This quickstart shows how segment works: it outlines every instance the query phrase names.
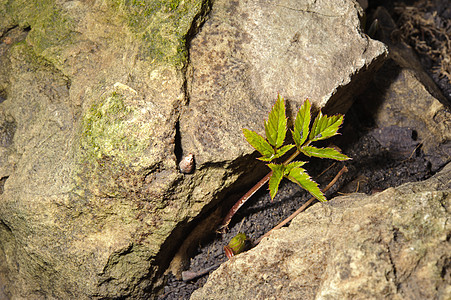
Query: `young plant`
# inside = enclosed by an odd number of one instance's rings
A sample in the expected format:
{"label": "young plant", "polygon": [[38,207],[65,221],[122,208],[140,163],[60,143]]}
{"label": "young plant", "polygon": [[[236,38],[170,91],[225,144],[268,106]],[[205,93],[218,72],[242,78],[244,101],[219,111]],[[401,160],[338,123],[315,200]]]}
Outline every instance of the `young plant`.
{"label": "young plant", "polygon": [[[269,180],[269,188],[271,200],[273,200],[277,193],[282,179],[286,178],[297,184],[306,190],[321,202],[327,201],[324,195],[319,188],[317,183],[309,176],[306,170],[302,167],[308,161],[298,161],[292,162],[296,156],[302,153],[309,157],[329,158],[342,161],[351,159],[334,148],[318,148],[310,145],[311,143],[329,138],[338,134],[338,130],[343,122],[343,115],[326,116],[319,112],[311,127],[311,105],[308,99],[303,103],[298,112],[294,123],[294,127],[291,133],[293,138],[294,144],[284,145],[285,138],[287,133],[287,122],[284,99],[278,94],[278,98],[269,115],[268,120],[264,122],[265,130],[265,138],[253,131],[247,129],[243,129],[244,136],[251,146],[254,148],[262,155],[259,159],[268,163],[271,172],[245,194],[231,209],[225,218],[220,228],[224,229],[227,227],[231,219],[238,209],[262,186]],[[278,164],[272,162],[276,159],[281,157],[294,147],[296,150],[284,163]]]}
{"label": "young plant", "polygon": [[245,251],[250,248],[251,244],[251,240],[247,237],[245,233],[240,232],[232,238],[227,246],[224,246],[224,250],[226,257],[230,259],[232,257],[240,253]]}

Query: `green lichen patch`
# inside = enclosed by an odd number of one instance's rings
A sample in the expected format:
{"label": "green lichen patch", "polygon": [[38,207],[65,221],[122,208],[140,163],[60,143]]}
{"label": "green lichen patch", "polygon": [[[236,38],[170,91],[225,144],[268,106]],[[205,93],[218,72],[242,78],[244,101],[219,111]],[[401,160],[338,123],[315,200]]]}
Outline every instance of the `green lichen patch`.
{"label": "green lichen patch", "polygon": [[33,48],[29,44],[24,41],[19,41],[12,45],[9,52],[9,56],[11,60],[16,60],[21,62],[21,65],[27,65],[27,72],[41,72],[45,70],[60,75],[58,72],[50,62],[41,56],[37,55]]}
{"label": "green lichen patch", "polygon": [[72,20],[69,14],[58,8],[53,4],[49,4],[46,10],[41,11],[39,15],[35,19],[35,24],[34,35],[31,35],[36,42],[35,46],[37,51],[40,52],[50,47],[69,44],[73,39],[75,33],[72,29],[74,25]]}
{"label": "green lichen patch", "polygon": [[155,0],[151,1],[137,0],[118,0],[113,2],[113,11],[117,11],[122,15],[131,31],[143,44],[140,48],[140,56],[151,61],[167,62],[173,64],[183,64],[186,58],[187,52],[185,42],[186,36],[196,16],[202,14],[202,0],[196,0],[183,1],[179,0],[161,1]]}
{"label": "green lichen patch", "polygon": [[6,31],[14,25],[14,22],[11,15],[9,13],[8,15],[7,9],[8,1],[6,0],[0,0],[0,35],[1,37],[4,33]]}
{"label": "green lichen patch", "polygon": [[33,45],[35,53],[44,56],[53,63],[59,65],[63,63],[61,55],[65,47],[75,42],[77,34],[74,29],[76,24],[72,16],[52,0],[37,0],[33,1],[11,1],[6,7],[6,13],[11,16],[21,27],[28,27],[31,29],[26,41]]}
{"label": "green lichen patch", "polygon": [[[72,54],[82,41],[91,40],[93,32],[100,35],[108,41],[110,48],[123,47],[125,41],[138,51],[137,59],[154,64],[168,64],[179,68],[185,64],[187,55],[186,42],[187,35],[199,15],[205,16],[206,6],[202,0],[190,0],[186,1],[176,0],[165,1],[153,0],[148,1],[140,0],[115,0],[99,6],[88,3],[78,3],[72,5],[51,0],[34,0],[30,1],[18,0],[5,3],[0,2],[0,27],[5,21],[7,26],[13,23],[24,28],[30,28],[27,40],[37,54],[44,57],[59,69],[63,69],[67,60],[67,56]],[[96,24],[97,32],[91,28],[87,29],[85,23]],[[105,9],[105,5],[109,5],[109,9]],[[5,15],[9,18],[1,18]]]}
{"label": "green lichen patch", "polygon": [[[99,159],[105,156],[114,158],[118,162],[124,165],[138,165],[145,157],[144,151],[150,146],[151,141],[150,137],[153,131],[153,122],[143,120],[142,110],[132,104],[124,95],[117,91],[113,91],[108,97],[98,103],[93,104],[90,109],[83,118],[82,125],[82,138],[81,143],[84,150],[85,158],[92,159]],[[143,133],[150,133],[148,135]]]}
{"label": "green lichen patch", "polygon": [[[77,176],[83,195],[93,194],[100,197],[137,199],[141,197],[134,193],[141,194],[142,186],[147,174],[161,168],[164,163],[167,151],[165,147],[170,147],[171,128],[163,113],[159,113],[159,107],[139,97],[134,90],[123,84],[116,83],[113,89],[98,98],[82,116],[78,133],[77,166],[78,164]],[[158,184],[158,180],[152,180],[152,187],[146,194],[152,193],[155,199],[161,197],[173,180],[173,173],[166,175],[162,183]]]}

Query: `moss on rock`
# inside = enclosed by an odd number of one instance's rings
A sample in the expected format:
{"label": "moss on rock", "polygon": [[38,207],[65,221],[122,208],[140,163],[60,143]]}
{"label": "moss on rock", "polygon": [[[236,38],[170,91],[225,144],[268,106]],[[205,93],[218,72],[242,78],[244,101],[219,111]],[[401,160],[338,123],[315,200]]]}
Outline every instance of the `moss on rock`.
{"label": "moss on rock", "polygon": [[185,1],[177,0],[161,1],[155,0],[151,1],[135,0],[118,0],[113,2],[112,8],[121,14],[135,37],[143,43],[140,49],[140,55],[144,58],[154,61],[163,61],[169,63],[178,65],[183,64],[186,59],[187,52],[185,38],[196,16],[201,13],[202,0],[194,0]]}
{"label": "moss on rock", "polygon": [[3,48],[7,66],[0,65],[7,92],[2,109],[16,112],[17,130],[13,145],[18,149],[17,164],[2,194],[1,221],[16,229],[13,236],[1,228],[0,236],[14,251],[9,254],[10,261],[21,260],[20,273],[14,264],[1,265],[0,276],[7,273],[10,293],[17,297],[34,299],[51,295],[58,298],[140,298],[155,287],[158,265],[169,253],[161,253],[161,247],[179,224],[196,214],[188,195],[194,185],[178,184],[192,179],[177,172],[174,150],[174,139],[180,106],[184,99],[184,80],[181,68],[186,62],[186,38],[198,16],[204,13],[201,1],[108,1],[0,0],[0,34],[13,34],[13,29],[19,31],[22,36]]}
{"label": "moss on rock", "polygon": [[33,1],[10,1],[4,8],[4,14],[10,16],[14,25],[31,29],[26,41],[33,46],[35,52],[39,55],[43,56],[57,66],[62,65],[64,62],[61,55],[67,46],[74,43],[76,39],[75,22],[68,12],[66,11],[53,0],[37,0]]}

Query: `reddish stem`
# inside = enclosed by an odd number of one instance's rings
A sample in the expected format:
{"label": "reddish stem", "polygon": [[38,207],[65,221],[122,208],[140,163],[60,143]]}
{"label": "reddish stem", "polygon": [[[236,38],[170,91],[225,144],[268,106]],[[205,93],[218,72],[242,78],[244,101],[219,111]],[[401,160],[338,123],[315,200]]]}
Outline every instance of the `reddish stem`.
{"label": "reddish stem", "polygon": [[[263,238],[264,238],[268,236],[274,230],[281,228],[309,206],[316,198],[312,197],[291,215],[276,226],[262,236],[253,243],[255,247]],[[348,171],[347,167],[343,165],[343,167],[337,174],[334,178],[322,191],[324,193],[332,187],[343,173]]]}
{"label": "reddish stem", "polygon": [[[233,216],[233,215],[246,200],[267,181],[271,174],[270,173],[258,183],[236,203],[229,213],[225,219],[228,221],[223,228],[227,226]],[[312,197],[295,212],[286,219],[280,223],[257,240],[253,244],[255,247],[263,238],[268,236],[273,230],[278,229],[285,225],[312,203],[316,198]],[[215,265],[197,272],[187,271],[182,272],[182,277],[183,281],[187,282],[196,278],[204,275],[217,268],[220,264]],[[338,173],[334,178],[322,191],[325,192],[332,187],[343,173],[349,170],[344,166]],[[291,160],[297,157],[293,154],[285,163],[288,164]],[[236,205],[238,208],[233,209]],[[250,192],[254,189],[253,193]],[[243,199],[246,197],[245,201]],[[294,153],[297,155],[298,153]]]}
{"label": "reddish stem", "polygon": [[[239,199],[229,211],[218,230],[220,232],[224,232],[235,214],[244,203],[256,192],[266,183],[268,182],[272,174],[272,170],[263,178],[256,184],[245,194]],[[297,149],[283,164],[287,165],[288,164],[301,153]]]}
{"label": "reddish stem", "polygon": [[197,278],[205,275],[211,271],[217,268],[222,264],[220,263],[219,263],[212,266],[202,270],[196,272],[190,271],[183,271],[182,274],[182,280],[185,282],[190,281]]}
{"label": "reddish stem", "polygon": [[225,217],[222,224],[219,229],[221,231],[226,229],[232,218],[242,205],[257,191],[267,182],[268,182],[272,174],[272,171],[269,173],[256,184],[245,194],[239,199],[229,211],[227,215]]}

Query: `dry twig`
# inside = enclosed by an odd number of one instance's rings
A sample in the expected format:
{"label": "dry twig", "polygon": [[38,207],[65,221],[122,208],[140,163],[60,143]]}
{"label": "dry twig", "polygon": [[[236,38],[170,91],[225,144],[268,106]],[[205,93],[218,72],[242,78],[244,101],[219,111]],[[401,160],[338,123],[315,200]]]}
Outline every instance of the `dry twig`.
{"label": "dry twig", "polygon": [[[301,212],[307,208],[316,198],[312,197],[291,215],[272,229],[266,233],[261,237],[254,242],[254,246],[258,245],[261,240],[266,237],[269,236],[272,231],[280,228],[284,226]],[[344,166],[337,174],[334,178],[322,191],[324,193],[332,187],[343,173],[347,172],[348,170],[346,166]]]}

